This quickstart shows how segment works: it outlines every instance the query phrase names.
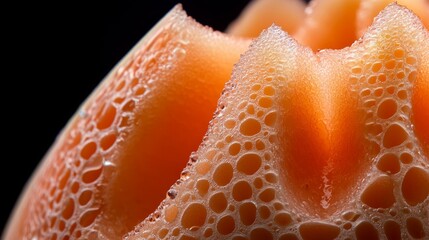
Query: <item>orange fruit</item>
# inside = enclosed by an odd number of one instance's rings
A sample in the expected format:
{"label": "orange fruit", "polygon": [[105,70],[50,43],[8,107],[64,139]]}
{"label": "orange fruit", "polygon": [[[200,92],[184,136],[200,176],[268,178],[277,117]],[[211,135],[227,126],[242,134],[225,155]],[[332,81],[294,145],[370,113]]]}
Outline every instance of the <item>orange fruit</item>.
{"label": "orange fruit", "polygon": [[[428,31],[411,11],[397,5],[389,5],[377,18],[360,40],[354,42],[378,7],[366,1],[315,0],[307,9],[298,1],[261,0],[252,4],[228,30],[234,37],[215,32],[196,23],[177,7],[164,17],[111,72],[72,119],[29,183],[16,208],[3,237],[7,239],[63,239],[72,238],[95,239],[116,239],[125,235],[129,239],[164,238],[193,239],[206,238],[259,239],[330,239],[339,238],[378,239],[423,238],[429,236],[429,221],[427,213],[429,189],[428,155],[429,151],[429,88]],[[296,40],[277,27],[271,27],[260,35],[241,58],[223,90],[224,84],[230,77],[233,66],[251,42],[239,37],[254,37],[274,21],[293,35]],[[416,11],[426,24],[425,6],[423,2]],[[206,128],[215,110],[215,115],[205,136]],[[281,12],[287,12],[291,19],[286,21]],[[323,48],[345,48],[313,52]]]}
{"label": "orange fruit", "polygon": [[299,28],[305,17],[305,3],[300,0],[263,0],[261,1],[253,1],[245,8],[239,17],[228,27],[227,32],[232,35],[241,37],[252,38],[258,37],[260,33],[270,25],[275,24],[282,27],[286,31],[291,34],[294,34]]}
{"label": "orange fruit", "polygon": [[[234,39],[202,26],[191,19],[178,6],[169,12],[112,71],[83,105],[72,119],[52,148],[28,185],[9,224],[9,229],[6,233],[6,239],[29,239],[33,237],[44,239],[69,237],[74,238],[97,238],[101,236],[111,239],[124,235],[156,208],[168,189],[176,180],[187,161],[191,152],[197,149],[207,129],[207,125],[212,117],[225,82],[229,79],[233,65],[248,46],[249,41]],[[163,175],[159,173],[158,169],[164,169]]]}
{"label": "orange fruit", "polygon": [[[357,22],[358,35],[361,36],[365,31],[369,25],[371,25],[373,18],[384,8],[390,3],[396,2],[392,0],[362,0],[359,9],[357,16]],[[423,23],[427,27],[429,27],[429,2],[424,0],[398,0],[397,3],[405,6],[414,12],[418,16],[420,17]]]}
{"label": "orange fruit", "polygon": [[[220,106],[205,140],[197,152],[198,162],[189,162],[179,182],[168,191],[174,193],[166,198],[155,212],[138,226],[126,239],[174,238],[181,239],[199,239],[203,237],[218,239],[379,239],[424,238],[429,236],[429,219],[427,214],[429,203],[429,157],[422,151],[428,145],[417,136],[429,134],[428,124],[414,121],[423,114],[413,114],[428,105],[428,98],[421,91],[429,88],[428,66],[429,33],[413,13],[399,5],[389,5],[378,17],[368,32],[349,48],[313,53],[310,49],[300,45],[278,27],[271,27],[255,40],[236,66],[229,84],[235,86],[220,98]],[[419,99],[413,98],[418,93]]]}

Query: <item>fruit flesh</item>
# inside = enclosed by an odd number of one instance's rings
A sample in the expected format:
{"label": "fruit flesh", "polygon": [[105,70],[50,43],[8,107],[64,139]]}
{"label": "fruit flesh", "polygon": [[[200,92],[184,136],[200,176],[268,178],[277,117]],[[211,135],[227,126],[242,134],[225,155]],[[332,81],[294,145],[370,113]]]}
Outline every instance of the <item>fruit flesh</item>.
{"label": "fruit flesh", "polygon": [[[388,0],[382,1],[367,0],[359,1],[321,1],[315,0],[307,7],[306,16],[302,16],[301,10],[298,6],[295,1],[256,1],[247,8],[239,18],[228,30],[232,34],[240,36],[255,37],[256,31],[271,25],[261,21],[257,21],[260,15],[269,9],[281,9],[280,4],[290,5],[288,9],[294,13],[284,14],[288,16],[293,16],[291,21],[293,25],[279,24],[285,30],[296,38],[302,44],[310,47],[314,50],[318,50],[328,48],[341,48],[349,45],[359,36],[365,32],[375,16],[386,6],[393,1]],[[414,122],[415,126],[418,130],[416,134],[423,143],[422,149],[429,154],[429,128],[426,122],[429,117],[429,103],[423,99],[429,93],[427,73],[423,71],[418,74],[418,78],[414,91],[412,104]],[[404,0],[399,2],[414,11],[422,19],[424,26],[429,27],[429,3],[423,0],[413,1]],[[269,14],[268,16],[278,22],[283,22],[279,20],[283,17],[273,14]],[[303,24],[297,23],[294,19],[298,19],[305,20]],[[255,26],[254,22],[258,22]]]}
{"label": "fruit flesh", "polygon": [[[414,81],[414,85],[412,99],[412,112],[413,124],[416,131],[415,132],[422,145],[422,149],[427,154],[429,154],[429,126],[428,122],[429,116],[429,102],[425,99],[429,92],[429,75],[427,67],[418,68]],[[357,15],[357,35],[359,36],[363,34],[371,23],[378,12],[393,1],[389,0],[382,0],[378,1],[370,0],[362,0]],[[397,3],[405,6],[414,12],[421,20],[426,29],[429,28],[429,2],[424,0],[418,0],[414,1],[408,0],[402,0]],[[425,66],[429,66],[428,51],[423,51],[422,53],[425,57],[421,58],[420,65]]]}
{"label": "fruit flesh", "polygon": [[[316,54],[298,44],[278,28],[274,27],[266,31],[254,42],[235,68],[232,78],[219,102],[218,113],[213,120],[206,139],[197,152],[198,160],[184,170],[181,179],[168,191],[174,194],[164,200],[159,209],[128,235],[128,239],[140,239],[154,237],[172,237],[180,239],[198,239],[202,236],[207,238],[286,239],[294,236],[303,239],[326,239],[341,238],[374,239],[399,236],[405,238],[429,236],[427,209],[429,202],[429,175],[428,156],[422,152],[423,143],[416,138],[419,130],[412,128],[412,99],[418,73],[428,71],[427,54],[429,33],[411,12],[397,5],[390,5],[377,19],[364,38],[347,49],[326,51]],[[333,182],[330,187],[311,186],[297,187],[298,181],[318,179],[318,183]],[[298,137],[315,142],[309,147],[296,141]],[[396,158],[400,163],[396,174],[390,171],[395,163]],[[313,135],[302,133],[304,124],[312,130]],[[303,153],[294,153],[294,146],[308,151]],[[325,195],[329,206],[325,209],[321,200]],[[324,165],[332,169],[328,175],[324,175]],[[362,139],[362,149],[354,146]]]}
{"label": "fruit flesh", "polygon": [[[306,49],[301,49],[303,54],[297,56],[295,61],[299,64],[296,69],[306,69],[306,71],[296,70],[293,76],[289,76],[288,88],[280,93],[278,112],[284,128],[280,128],[283,133],[279,137],[279,145],[283,146],[284,156],[283,162],[285,171],[283,178],[291,195],[296,195],[294,205],[299,206],[302,201],[309,203],[309,207],[303,206],[301,211],[322,216],[332,213],[338,206],[339,200],[347,198],[347,190],[362,177],[362,171],[368,167],[368,163],[364,161],[364,122],[357,108],[349,107],[357,105],[358,99],[349,93],[349,84],[343,80],[347,77],[345,67],[337,66],[342,59],[334,54],[320,54],[320,62]],[[301,166],[312,166],[305,169]],[[322,189],[323,194],[319,194]]]}
{"label": "fruit flesh", "polygon": [[[357,28],[357,35],[361,36],[372,23],[374,17],[383,9],[389,4],[396,1],[390,0],[361,0],[360,6],[357,13],[357,22],[356,20]],[[399,4],[405,6],[414,12],[418,16],[420,17],[424,25],[429,29],[429,2],[425,0],[400,0],[395,2]]]}
{"label": "fruit flesh", "polygon": [[[412,106],[414,125],[416,132],[417,137],[419,138],[422,144],[422,147],[428,156],[429,154],[429,126],[428,122],[429,116],[429,102],[426,97],[429,96],[429,67],[419,69],[415,82],[414,93],[412,97]],[[426,57],[422,59],[421,65],[425,66],[429,66],[429,52],[427,51],[424,53]]]}
{"label": "fruit flesh", "polygon": [[[158,204],[165,196],[166,191],[179,175],[190,153],[197,148],[206,131],[207,125],[216,107],[216,101],[240,54],[246,49],[249,42],[231,38],[200,25],[188,17],[179,7],[173,9],[129,54],[112,72],[81,108],[46,157],[21,199],[5,235],[5,239],[56,238],[118,238],[130,230],[156,208]],[[163,174],[159,174],[158,169],[164,169]]]}
{"label": "fruit flesh", "polygon": [[[292,131],[283,133],[282,138],[290,140],[281,143],[281,145],[288,145],[290,149],[284,152],[293,152],[286,158],[291,159],[303,159],[302,164],[315,166],[311,172],[307,169],[303,169],[300,165],[293,161],[285,162],[284,165],[280,165],[279,169],[295,169],[289,173],[277,175],[270,173],[262,178],[255,178],[254,182],[248,183],[243,181],[233,186],[240,186],[232,190],[232,194],[235,198],[244,200],[249,199],[249,195],[253,194],[253,186],[256,188],[267,183],[278,182],[280,178],[289,188],[284,190],[295,197],[297,199],[290,199],[299,210],[322,217],[330,216],[334,210],[345,206],[337,204],[347,193],[342,186],[350,187],[347,183],[351,183],[355,182],[361,172],[365,172],[370,164],[357,162],[362,159],[361,153],[364,151],[352,143],[360,143],[363,141],[359,141],[363,120],[359,120],[357,114],[354,109],[350,109],[346,106],[356,103],[352,96],[345,94],[345,86],[341,86],[340,81],[322,81],[321,78],[330,79],[341,78],[332,73],[318,72],[318,67],[314,67],[315,64],[309,64],[308,69],[313,70],[297,76],[297,80],[303,78],[309,80],[305,83],[296,83],[295,88],[301,90],[294,92],[289,92],[287,95],[290,101],[283,100],[280,108],[299,113],[281,117],[288,120],[289,125],[293,126],[298,129],[302,127],[303,131]],[[138,189],[142,188],[141,181],[142,176],[146,176],[154,178],[161,177],[156,171],[152,171],[143,164],[139,166],[141,153],[141,145],[147,146],[147,149],[156,149],[160,146],[164,146],[165,149],[173,149],[180,151],[179,145],[169,145],[164,142],[168,137],[162,137],[157,133],[164,131],[165,126],[175,126],[171,131],[177,134],[185,134],[194,133],[195,129],[179,129],[182,125],[178,124],[172,116],[179,116],[183,117],[184,112],[191,119],[186,121],[193,122],[200,118],[200,113],[194,112],[190,113],[183,110],[175,109],[176,103],[173,104],[171,99],[163,99],[163,95],[178,99],[190,98],[187,93],[175,93],[167,91],[159,91],[161,97],[157,99],[147,99],[147,104],[161,106],[173,109],[170,111],[163,111],[156,108],[151,108],[147,106],[146,111],[152,113],[147,116],[139,115],[137,112],[142,110],[135,110],[135,119],[140,119],[143,121],[133,120],[136,125],[140,125],[143,122],[148,129],[134,129],[123,141],[127,140],[128,144],[121,146],[111,145],[118,137],[117,133],[107,134],[104,133],[99,136],[99,149],[116,149],[115,152],[122,154],[119,156],[114,156],[114,158],[121,159],[127,159],[127,165],[119,161],[114,167],[121,169],[118,173],[120,181],[112,180],[108,182],[110,191],[105,191],[106,195],[98,194],[93,198],[100,199],[106,203],[105,209],[109,209],[100,219],[95,225],[89,225],[89,228],[105,224],[108,227],[96,227],[98,237],[103,236],[119,236],[118,232],[124,232],[131,227],[137,221],[141,220],[146,213],[154,209],[158,200],[152,199],[153,207],[147,207],[147,201],[150,199],[144,194],[146,191],[159,191],[158,195],[163,196],[166,189],[153,185],[151,190],[150,184],[145,184],[146,190],[135,193],[125,192],[121,189],[128,188]],[[427,55],[424,55],[425,51],[420,52],[424,54],[418,58],[420,67],[416,70],[418,73],[414,85],[411,104],[412,116],[412,121],[415,127],[415,133],[421,143],[421,148],[427,152],[429,139],[429,132],[427,123],[429,108],[426,100],[428,92],[428,68]],[[417,202],[427,195],[425,188],[427,189],[427,167],[421,175],[421,168],[410,168],[404,178],[403,186],[421,186],[415,191],[403,191],[402,193],[405,197],[408,204],[412,205]],[[361,200],[374,206],[389,206],[392,199],[390,192],[390,182],[382,178],[369,183],[368,188]],[[320,237],[327,237],[337,234],[337,228],[325,223],[317,222],[318,223],[304,224],[297,230],[301,236],[305,238]],[[246,222],[247,226],[252,224],[255,219],[266,219],[266,216],[272,216],[272,208],[266,207],[261,207],[257,209],[255,205],[245,201],[239,208],[240,214],[244,216],[240,218]],[[402,226],[407,226],[406,234],[413,236],[419,236],[419,232],[421,220],[412,218],[409,218],[405,221],[397,220],[385,223],[384,231],[394,235],[398,229],[395,224],[399,224],[396,221],[400,222]],[[377,165],[377,168],[386,172],[396,171],[393,162],[399,162],[400,167],[404,164],[409,164],[410,157],[404,153],[395,157],[389,158],[384,158],[384,155],[379,157],[378,164],[383,159],[383,164]],[[114,110],[108,106],[100,108],[99,120],[95,127],[103,129],[111,123],[120,120],[116,120],[111,116],[117,116],[122,110]],[[314,185],[321,182],[320,179],[324,177],[331,181],[331,185],[336,187],[329,190],[329,180],[327,184],[328,188],[321,188],[329,194],[320,194],[320,190],[313,188],[306,192],[297,187],[302,182],[298,180],[305,175],[307,180]],[[176,171],[169,172],[170,168],[163,165],[164,161],[153,163],[153,169],[163,169],[161,182],[165,176],[172,176],[171,182],[160,183],[162,185],[168,185],[172,182],[184,163],[177,165]],[[219,52],[222,58],[230,53],[221,52],[223,44],[219,49],[215,49],[224,39],[212,45],[204,45],[200,48],[190,48],[185,55],[192,53],[198,54],[198,52],[205,48],[215,48],[208,51],[211,53]],[[227,233],[231,230],[231,226],[236,227],[236,222],[230,218],[224,217],[220,222],[216,228],[220,233]],[[89,181],[95,178],[100,174],[104,178],[113,172],[108,170],[104,170],[100,173],[99,169],[95,168],[87,174],[82,173],[82,181]],[[294,220],[286,212],[281,212],[273,217],[275,223],[283,226],[291,224]],[[360,224],[354,223],[353,228],[356,229],[356,236],[365,236],[365,233],[373,234],[371,225],[366,222]],[[387,138],[386,143],[394,146],[397,137],[405,136],[400,126],[395,128],[389,128],[389,135],[394,137]],[[394,111],[394,107],[387,102],[380,102],[380,109],[377,113],[383,120]],[[221,211],[225,208],[226,197],[219,193],[211,201],[212,208]],[[62,207],[66,211],[59,213],[67,218],[69,214],[76,212],[75,205],[71,205],[69,201],[64,201]],[[267,233],[263,228],[255,228],[249,235],[255,237],[270,237],[270,232]],[[218,173],[224,171],[218,171],[215,178],[216,184],[222,184],[228,181],[231,176]],[[174,221],[180,210],[174,207],[170,207],[168,212],[165,213],[170,221]],[[93,144],[82,146],[82,157],[86,158],[93,153]],[[243,131],[249,134],[258,130],[258,125],[249,121],[248,127],[243,127]],[[259,199],[269,201],[272,197],[274,191],[268,190],[261,192]],[[267,95],[268,98],[261,98],[259,104],[264,108],[268,108],[272,103],[271,95]],[[378,202],[371,197],[378,192],[383,192],[378,190],[384,190],[386,201]],[[197,182],[197,190],[202,193],[208,190],[208,181]],[[130,101],[117,99],[117,101],[125,101],[127,104],[120,105],[125,110],[122,112],[127,112],[131,109],[137,109]],[[234,144],[230,152],[235,152],[238,147],[243,151],[243,149],[251,148],[251,144],[246,142],[242,145]],[[309,199],[308,204],[317,204],[311,211],[305,206],[298,206],[302,199]],[[88,213],[82,222],[83,225],[90,223],[91,217],[97,217],[99,212]],[[240,171],[249,173],[253,171],[251,167],[256,167],[254,164],[249,167],[245,164],[240,164]],[[69,137],[69,143],[68,147],[73,145],[73,139],[79,139],[79,134],[67,132]],[[192,222],[190,219],[196,218],[201,220],[201,213],[188,218],[186,224],[201,224],[201,222]],[[202,172],[206,171],[211,168],[209,163],[200,164],[198,169]],[[274,114],[267,114],[264,123],[269,124],[275,120]],[[374,124],[367,128],[367,132],[376,133],[380,126]],[[83,191],[78,201],[84,202],[91,198],[88,197],[87,191]],[[196,144],[192,146],[184,153],[185,157],[181,156],[182,161],[187,158],[189,152],[196,148]],[[126,201],[132,199],[140,199],[137,207],[133,206]],[[331,59],[331,63],[325,63],[324,67],[337,67],[333,62],[342,60],[333,58],[335,61]],[[265,147],[266,144],[256,141],[253,147],[255,149]],[[200,140],[205,130],[205,125],[201,125],[199,140],[196,137],[195,144]],[[207,71],[195,72],[195,76],[206,76],[211,72]],[[143,92],[147,90],[142,88],[137,84],[133,90],[137,93]],[[206,93],[212,93],[210,90],[215,89],[220,93],[221,84],[215,88],[207,87]],[[56,177],[59,179],[65,179],[69,178],[67,172],[59,171],[63,175]],[[370,145],[366,145],[365,151],[371,152],[378,149]],[[245,48],[246,44],[237,43],[242,49],[237,48],[236,56]],[[311,59],[310,62],[314,62],[314,56],[307,52],[308,56],[300,58],[305,61],[307,57]],[[361,166],[350,177],[347,173],[351,169],[355,170],[356,165]],[[19,211],[23,214],[27,214],[29,209],[23,206]],[[67,225],[67,229],[62,233],[65,237],[68,231],[73,228],[73,225]],[[76,184],[67,184],[67,189],[74,191]],[[308,145],[301,145],[299,141],[305,142],[308,144],[313,143],[313,148],[308,148]],[[188,145],[187,139],[184,138],[179,141],[184,146]],[[137,215],[136,208],[148,208]],[[332,154],[332,146],[338,146],[336,154]],[[323,53],[317,56],[325,56],[324,60],[328,59],[330,54]],[[158,117],[165,120],[155,123],[152,120]],[[400,91],[394,92],[400,98],[405,95]],[[309,92],[314,93],[314,96],[299,94],[303,92]],[[180,88],[184,86],[168,82],[168,84]],[[193,67],[184,68],[188,72],[194,72]],[[118,88],[124,88],[120,82],[113,86]],[[327,174],[319,169],[327,169],[333,173]],[[178,78],[184,79],[189,76],[177,74]],[[204,96],[211,99],[216,99],[218,95]],[[213,62],[222,63],[225,61],[214,58]],[[62,222],[58,220],[55,226],[61,228]],[[129,79],[126,87],[133,85],[133,81]],[[178,106],[188,106],[187,103],[179,102]],[[113,167],[108,160],[106,166],[108,168]],[[198,63],[194,64],[204,66],[208,62]],[[264,95],[273,91],[264,89]],[[379,89],[373,89],[374,94],[378,94]],[[201,206],[197,205],[193,208],[202,210]],[[85,116],[89,112],[83,111],[81,116]],[[208,113],[205,124],[210,117],[211,112]],[[274,203],[274,208],[280,208],[280,205]],[[323,200],[327,201],[327,205],[320,204]],[[114,229],[115,233],[109,232],[108,228]],[[345,223],[343,228],[348,228],[349,223]],[[76,128],[74,121],[70,128]],[[208,229],[204,234],[208,236],[210,232]],[[228,164],[224,167],[220,169],[229,169]],[[174,53],[181,55],[180,49]],[[336,92],[332,96],[326,92]],[[347,122],[348,119],[355,119],[356,121]],[[110,226],[122,228],[122,230],[115,229]],[[204,59],[204,57],[197,56],[196,59]],[[154,125],[158,125],[158,132],[152,129],[157,129]],[[400,190],[409,189],[410,187],[404,187]],[[229,75],[225,74],[224,82]],[[314,158],[320,158],[320,161],[315,161]],[[228,64],[232,64],[235,60],[231,60]],[[300,67],[305,68],[305,64],[301,64]],[[251,108],[245,111],[252,112]],[[131,116],[126,114],[120,117]],[[301,151],[306,148],[310,151]],[[45,185],[53,184],[44,182]],[[314,19],[318,19],[316,13]],[[155,65],[163,65],[156,62]],[[385,91],[390,92],[389,87]],[[145,138],[145,134],[151,138]],[[155,155],[147,155],[152,158]],[[348,162],[348,158],[354,159]],[[105,155],[110,158],[113,154],[111,155]],[[306,177],[309,172],[310,178]],[[349,146],[353,148],[350,152]],[[163,48],[163,41],[160,41]],[[230,121],[227,125],[233,124]],[[283,237],[289,236],[286,233]],[[60,184],[65,181],[60,180]],[[330,193],[332,197],[327,197]],[[228,205],[228,209],[233,208]],[[383,229],[379,225],[378,229]],[[222,67],[229,68],[226,65]],[[331,4],[336,2],[330,1]],[[186,90],[190,89],[185,86]],[[306,134],[301,135],[304,131]],[[337,32],[334,34],[342,34]],[[311,86],[314,82],[315,86]],[[354,128],[355,132],[351,132]],[[395,187],[396,191],[399,187]],[[297,139],[292,141],[290,139]],[[296,189],[292,190],[294,186]],[[158,182],[152,182],[158,184]]]}
{"label": "fruit flesh", "polygon": [[227,32],[235,36],[256,38],[262,30],[267,28],[274,23],[280,26],[285,31],[294,37],[300,43],[311,48],[315,51],[322,49],[339,49],[350,45],[356,40],[356,14],[361,0],[351,0],[347,1],[337,0],[314,0],[304,9],[303,2],[292,0],[287,1],[279,0],[258,0],[251,3],[243,12],[235,22],[228,28]]}
{"label": "fruit flesh", "polygon": [[[274,23],[290,34],[300,43],[311,48],[315,51],[326,49],[339,49],[349,46],[359,37],[363,34],[370,25],[377,14],[390,3],[395,2],[391,0],[355,0],[348,1],[334,0],[314,0],[304,9],[303,2],[292,0],[288,1],[276,0],[258,0],[251,3],[227,30],[228,33],[241,37],[256,38],[262,30],[267,28]],[[423,24],[427,27],[429,26],[429,2],[422,0],[402,0],[397,2],[405,6],[415,12],[422,20]]]}
{"label": "fruit flesh", "polygon": [[323,49],[340,49],[350,45],[356,40],[355,29],[356,13],[359,6],[360,0],[350,0],[346,1],[338,0],[315,0],[310,3],[306,10],[307,15],[305,21],[294,36],[300,44],[307,46],[316,51]]}
{"label": "fruit flesh", "polygon": [[253,38],[258,37],[261,32],[262,31],[273,24],[280,26],[285,31],[291,34],[295,33],[297,31],[305,17],[304,8],[305,10],[305,3],[300,0],[257,0],[251,2],[243,11],[240,15],[228,28],[226,32],[234,36],[249,38]]}

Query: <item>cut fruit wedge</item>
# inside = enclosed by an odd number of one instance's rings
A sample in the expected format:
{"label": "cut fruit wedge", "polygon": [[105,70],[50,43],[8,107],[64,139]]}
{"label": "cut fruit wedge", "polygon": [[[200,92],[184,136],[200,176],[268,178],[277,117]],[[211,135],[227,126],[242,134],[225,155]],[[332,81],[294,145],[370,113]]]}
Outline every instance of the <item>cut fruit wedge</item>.
{"label": "cut fruit wedge", "polygon": [[[258,36],[260,32],[273,24],[280,26],[285,31],[293,37],[301,44],[309,47],[316,51],[324,49],[340,49],[349,46],[359,37],[364,33],[371,24],[375,16],[390,3],[395,2],[391,0],[314,0],[305,8],[303,2],[298,0],[255,0],[247,7],[236,21],[232,23],[226,32],[236,36],[250,38],[254,38]],[[427,27],[429,26],[429,2],[425,0],[400,0],[398,3],[405,6],[415,12],[422,20],[423,24]]]}
{"label": "cut fruit wedge", "polygon": [[[129,239],[306,239],[404,239],[429,237],[429,123],[429,32],[412,12],[396,4],[389,5],[368,29],[373,17],[391,1],[353,0],[315,0],[304,10],[304,5],[297,0],[259,0],[250,5],[228,31],[232,36],[228,36],[200,25],[185,15],[179,5],[166,15],[111,72],[75,115],[45,158],[26,188],[4,234],[3,239],[118,239],[125,235]],[[423,0],[399,2],[410,6],[427,26],[427,6]],[[291,35],[274,26],[264,31],[241,58],[225,88],[224,84],[231,76],[233,66],[251,42],[242,37],[255,38],[274,21]],[[364,36],[353,44],[359,34],[365,32]],[[345,47],[340,50],[317,50]]]}
{"label": "cut fruit wedge", "polygon": [[[394,0],[361,0],[360,6],[357,15],[357,35],[361,36],[371,24],[375,16],[383,9],[389,4],[395,2]],[[406,7],[413,11],[416,15],[420,17],[424,25],[429,29],[429,1],[425,0],[398,0],[397,3]]]}
{"label": "cut fruit wedge", "polygon": [[76,114],[48,154],[31,181],[15,212],[4,239],[50,239],[77,238],[88,239],[101,238],[116,239],[129,231],[155,209],[169,188],[175,181],[186,162],[190,152],[196,150],[207,129],[207,125],[212,116],[225,82],[229,79],[233,65],[248,46],[248,41],[234,39],[202,26],[191,19],[178,6],[165,16],[107,77]]}
{"label": "cut fruit wedge", "polygon": [[313,0],[306,9],[306,17],[305,21],[294,36],[298,42],[305,46],[309,47],[316,51],[323,49],[340,49],[351,45],[356,39],[355,27],[356,25],[356,13],[360,3],[360,0]]}
{"label": "cut fruit wedge", "polygon": [[258,37],[261,32],[268,27],[273,24],[281,26],[283,30],[291,34],[295,33],[301,25],[305,18],[305,3],[300,0],[257,0],[251,2],[243,11],[237,20],[234,21],[228,28],[226,32],[232,35],[241,37],[250,38]]}
{"label": "cut fruit wedge", "polygon": [[202,239],[379,239],[424,238],[429,236],[429,160],[422,150],[425,146],[418,136],[428,136],[428,126],[417,123],[413,117],[414,106],[422,106],[414,99],[416,94],[421,97],[427,87],[429,33],[413,13],[399,5],[391,4],[381,13],[362,39],[346,49],[325,51],[315,54],[310,49],[300,45],[278,27],[272,27],[262,33],[240,60],[219,102],[217,114],[212,121],[206,138],[162,203],[127,239]]}
{"label": "cut fruit wedge", "polygon": [[328,48],[339,49],[351,45],[356,39],[356,14],[361,0],[350,0],[346,1],[340,0],[313,0],[305,9],[302,1],[298,0],[255,0],[247,7],[236,21],[232,23],[227,32],[233,35],[241,37],[253,38],[258,36],[262,30],[267,28],[273,24],[276,24],[295,38],[303,45],[311,48],[315,51]]}

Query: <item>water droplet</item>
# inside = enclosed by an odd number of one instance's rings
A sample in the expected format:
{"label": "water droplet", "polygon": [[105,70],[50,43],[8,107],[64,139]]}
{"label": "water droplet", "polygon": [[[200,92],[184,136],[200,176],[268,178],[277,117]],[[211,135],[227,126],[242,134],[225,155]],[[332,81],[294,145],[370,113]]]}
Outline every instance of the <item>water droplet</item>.
{"label": "water droplet", "polygon": [[177,47],[175,48],[174,48],[172,52],[176,59],[180,60],[180,59],[184,58],[186,54],[186,50],[182,48],[178,47]]}
{"label": "water droplet", "polygon": [[119,67],[116,73],[117,78],[118,77],[122,75],[125,69],[124,67]]}
{"label": "water droplet", "polygon": [[88,114],[85,110],[81,109],[79,111],[79,115],[81,118],[85,118],[89,115]]}
{"label": "water droplet", "polygon": [[191,162],[194,163],[198,160],[198,155],[194,152],[192,152],[190,158]]}
{"label": "water droplet", "polygon": [[184,180],[185,180],[189,179],[190,175],[190,172],[186,170],[182,171],[181,175],[181,179]]}
{"label": "water droplet", "polygon": [[183,45],[188,45],[190,41],[187,39],[182,39],[178,40],[178,44],[179,43]]}
{"label": "water droplet", "polygon": [[167,191],[167,195],[170,199],[174,199],[177,195],[177,191],[173,189],[171,189]]}

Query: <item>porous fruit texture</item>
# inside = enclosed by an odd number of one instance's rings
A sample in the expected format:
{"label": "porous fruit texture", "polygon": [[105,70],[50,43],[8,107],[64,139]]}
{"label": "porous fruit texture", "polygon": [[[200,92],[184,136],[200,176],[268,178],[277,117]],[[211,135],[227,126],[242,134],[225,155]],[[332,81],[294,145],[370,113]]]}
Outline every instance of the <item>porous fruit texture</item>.
{"label": "porous fruit texture", "polygon": [[[303,1],[297,0],[255,0],[249,4],[237,20],[232,23],[226,32],[235,36],[254,38],[258,36],[262,30],[266,29],[274,23],[280,27],[294,38],[301,44],[309,47],[316,51],[323,49],[340,49],[349,46],[359,37],[363,34],[372,23],[375,16],[390,3],[395,2],[394,0],[312,0],[308,6],[304,6]],[[398,3],[412,10],[416,15],[420,17],[424,25],[429,28],[429,1],[425,0],[399,0]]]}
{"label": "porous fruit texture", "polygon": [[117,239],[129,231],[157,207],[160,201],[165,197],[165,193],[178,177],[190,153],[198,147],[216,108],[216,103],[225,83],[229,79],[233,64],[238,61],[239,56],[247,47],[249,42],[231,38],[200,25],[187,17],[180,7],[176,7],[151,31],[111,73],[81,108],[46,157],[33,178],[15,211],[4,239],[97,239],[102,238]]}
{"label": "porous fruit texture", "polygon": [[356,38],[356,16],[361,0],[314,0],[307,6],[300,0],[257,0],[250,3],[237,20],[235,20],[227,30],[226,32],[235,36],[254,38],[259,36],[260,32],[273,24],[277,25],[294,37],[300,43],[311,48],[316,51],[322,49],[328,48],[339,49],[348,46],[354,42]]}
{"label": "porous fruit texture", "polygon": [[171,187],[160,207],[125,238],[130,239],[227,239],[404,239],[429,237],[429,161],[426,153],[429,126],[416,111],[427,109],[429,81],[429,34],[414,13],[393,3],[381,13],[363,38],[348,48],[340,50],[328,50],[317,53],[300,45],[278,27],[272,27],[262,33],[240,60],[218,104],[218,109],[203,143],[190,160],[177,183]]}
{"label": "porous fruit texture", "polygon": [[[366,30],[368,26],[370,26],[375,16],[390,3],[395,2],[394,0],[360,0],[360,4],[357,15],[357,19],[356,23],[357,29],[357,35],[359,36],[363,35]],[[405,6],[414,12],[418,16],[420,17],[424,25],[429,29],[429,1],[425,0],[397,0],[396,2],[401,5]]]}

